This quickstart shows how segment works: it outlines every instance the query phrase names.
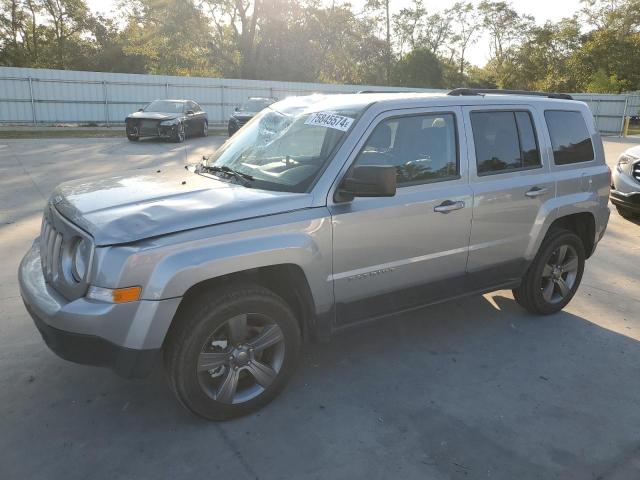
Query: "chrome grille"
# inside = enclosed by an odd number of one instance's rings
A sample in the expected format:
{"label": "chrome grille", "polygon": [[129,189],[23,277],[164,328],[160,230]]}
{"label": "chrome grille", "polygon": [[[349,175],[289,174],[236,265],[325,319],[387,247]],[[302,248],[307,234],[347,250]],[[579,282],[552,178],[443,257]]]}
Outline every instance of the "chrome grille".
{"label": "chrome grille", "polygon": [[43,273],[46,281],[52,284],[56,282],[60,273],[61,257],[61,249],[63,241],[63,237],[61,233],[57,231],[55,227],[50,221],[45,213],[42,226],[40,240],[40,250]]}
{"label": "chrome grille", "polygon": [[48,204],[44,212],[39,243],[42,271],[45,281],[59,293],[71,301],[84,295],[88,286],[87,273],[81,281],[74,277],[72,270],[72,252],[75,245],[82,239],[91,243],[91,252],[88,259],[87,272],[91,269],[93,250],[92,240],[89,235],[67,220],[58,212],[53,204]]}

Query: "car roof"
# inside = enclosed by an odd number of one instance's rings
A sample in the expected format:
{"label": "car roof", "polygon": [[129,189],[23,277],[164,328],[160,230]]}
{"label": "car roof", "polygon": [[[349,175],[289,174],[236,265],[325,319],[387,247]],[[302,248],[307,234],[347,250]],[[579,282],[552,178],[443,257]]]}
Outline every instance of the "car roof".
{"label": "car roof", "polygon": [[[397,92],[377,92],[375,93],[340,94],[315,94],[305,97],[292,97],[299,99],[314,110],[348,107],[353,108],[365,108],[373,104],[378,104],[387,109],[395,109],[451,105],[468,106],[500,105],[505,104],[514,105],[521,104],[525,105],[542,104],[548,108],[552,106],[575,110],[583,102],[529,95],[495,94],[491,93],[474,95],[447,95],[447,93]],[[291,97],[276,104],[293,101]]]}

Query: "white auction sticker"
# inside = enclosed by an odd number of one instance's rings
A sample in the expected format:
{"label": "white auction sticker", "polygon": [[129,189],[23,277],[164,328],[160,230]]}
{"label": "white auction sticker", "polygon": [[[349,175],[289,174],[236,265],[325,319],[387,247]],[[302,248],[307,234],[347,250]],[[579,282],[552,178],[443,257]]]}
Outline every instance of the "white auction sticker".
{"label": "white auction sticker", "polygon": [[331,128],[343,131],[347,131],[353,123],[354,119],[349,117],[338,115],[328,112],[317,112],[310,115],[308,119],[305,122],[306,125],[318,126]]}

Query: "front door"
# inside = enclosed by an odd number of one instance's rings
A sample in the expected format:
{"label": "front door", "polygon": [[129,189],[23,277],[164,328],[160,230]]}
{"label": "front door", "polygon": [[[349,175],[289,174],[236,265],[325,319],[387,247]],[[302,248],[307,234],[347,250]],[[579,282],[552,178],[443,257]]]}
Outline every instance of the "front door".
{"label": "front door", "polygon": [[411,113],[389,112],[373,123],[353,155],[355,165],[391,165],[396,167],[398,187],[395,197],[377,198],[357,198],[344,203],[329,202],[333,225],[334,247],[333,277],[336,306],[336,318],[339,325],[359,321],[426,304],[450,295],[449,282],[464,275],[468,251],[472,206],[472,193],[468,183],[466,146],[458,142],[463,127],[461,109],[454,107],[443,109],[422,109]]}

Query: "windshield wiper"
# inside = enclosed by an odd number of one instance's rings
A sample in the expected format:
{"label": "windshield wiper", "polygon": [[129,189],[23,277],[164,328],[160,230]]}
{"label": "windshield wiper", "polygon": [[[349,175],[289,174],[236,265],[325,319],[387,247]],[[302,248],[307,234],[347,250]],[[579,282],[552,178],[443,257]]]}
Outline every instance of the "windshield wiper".
{"label": "windshield wiper", "polygon": [[256,179],[250,175],[231,168],[225,165],[221,166],[200,164],[200,171],[217,172],[221,172],[238,179],[249,181],[253,181]]}

